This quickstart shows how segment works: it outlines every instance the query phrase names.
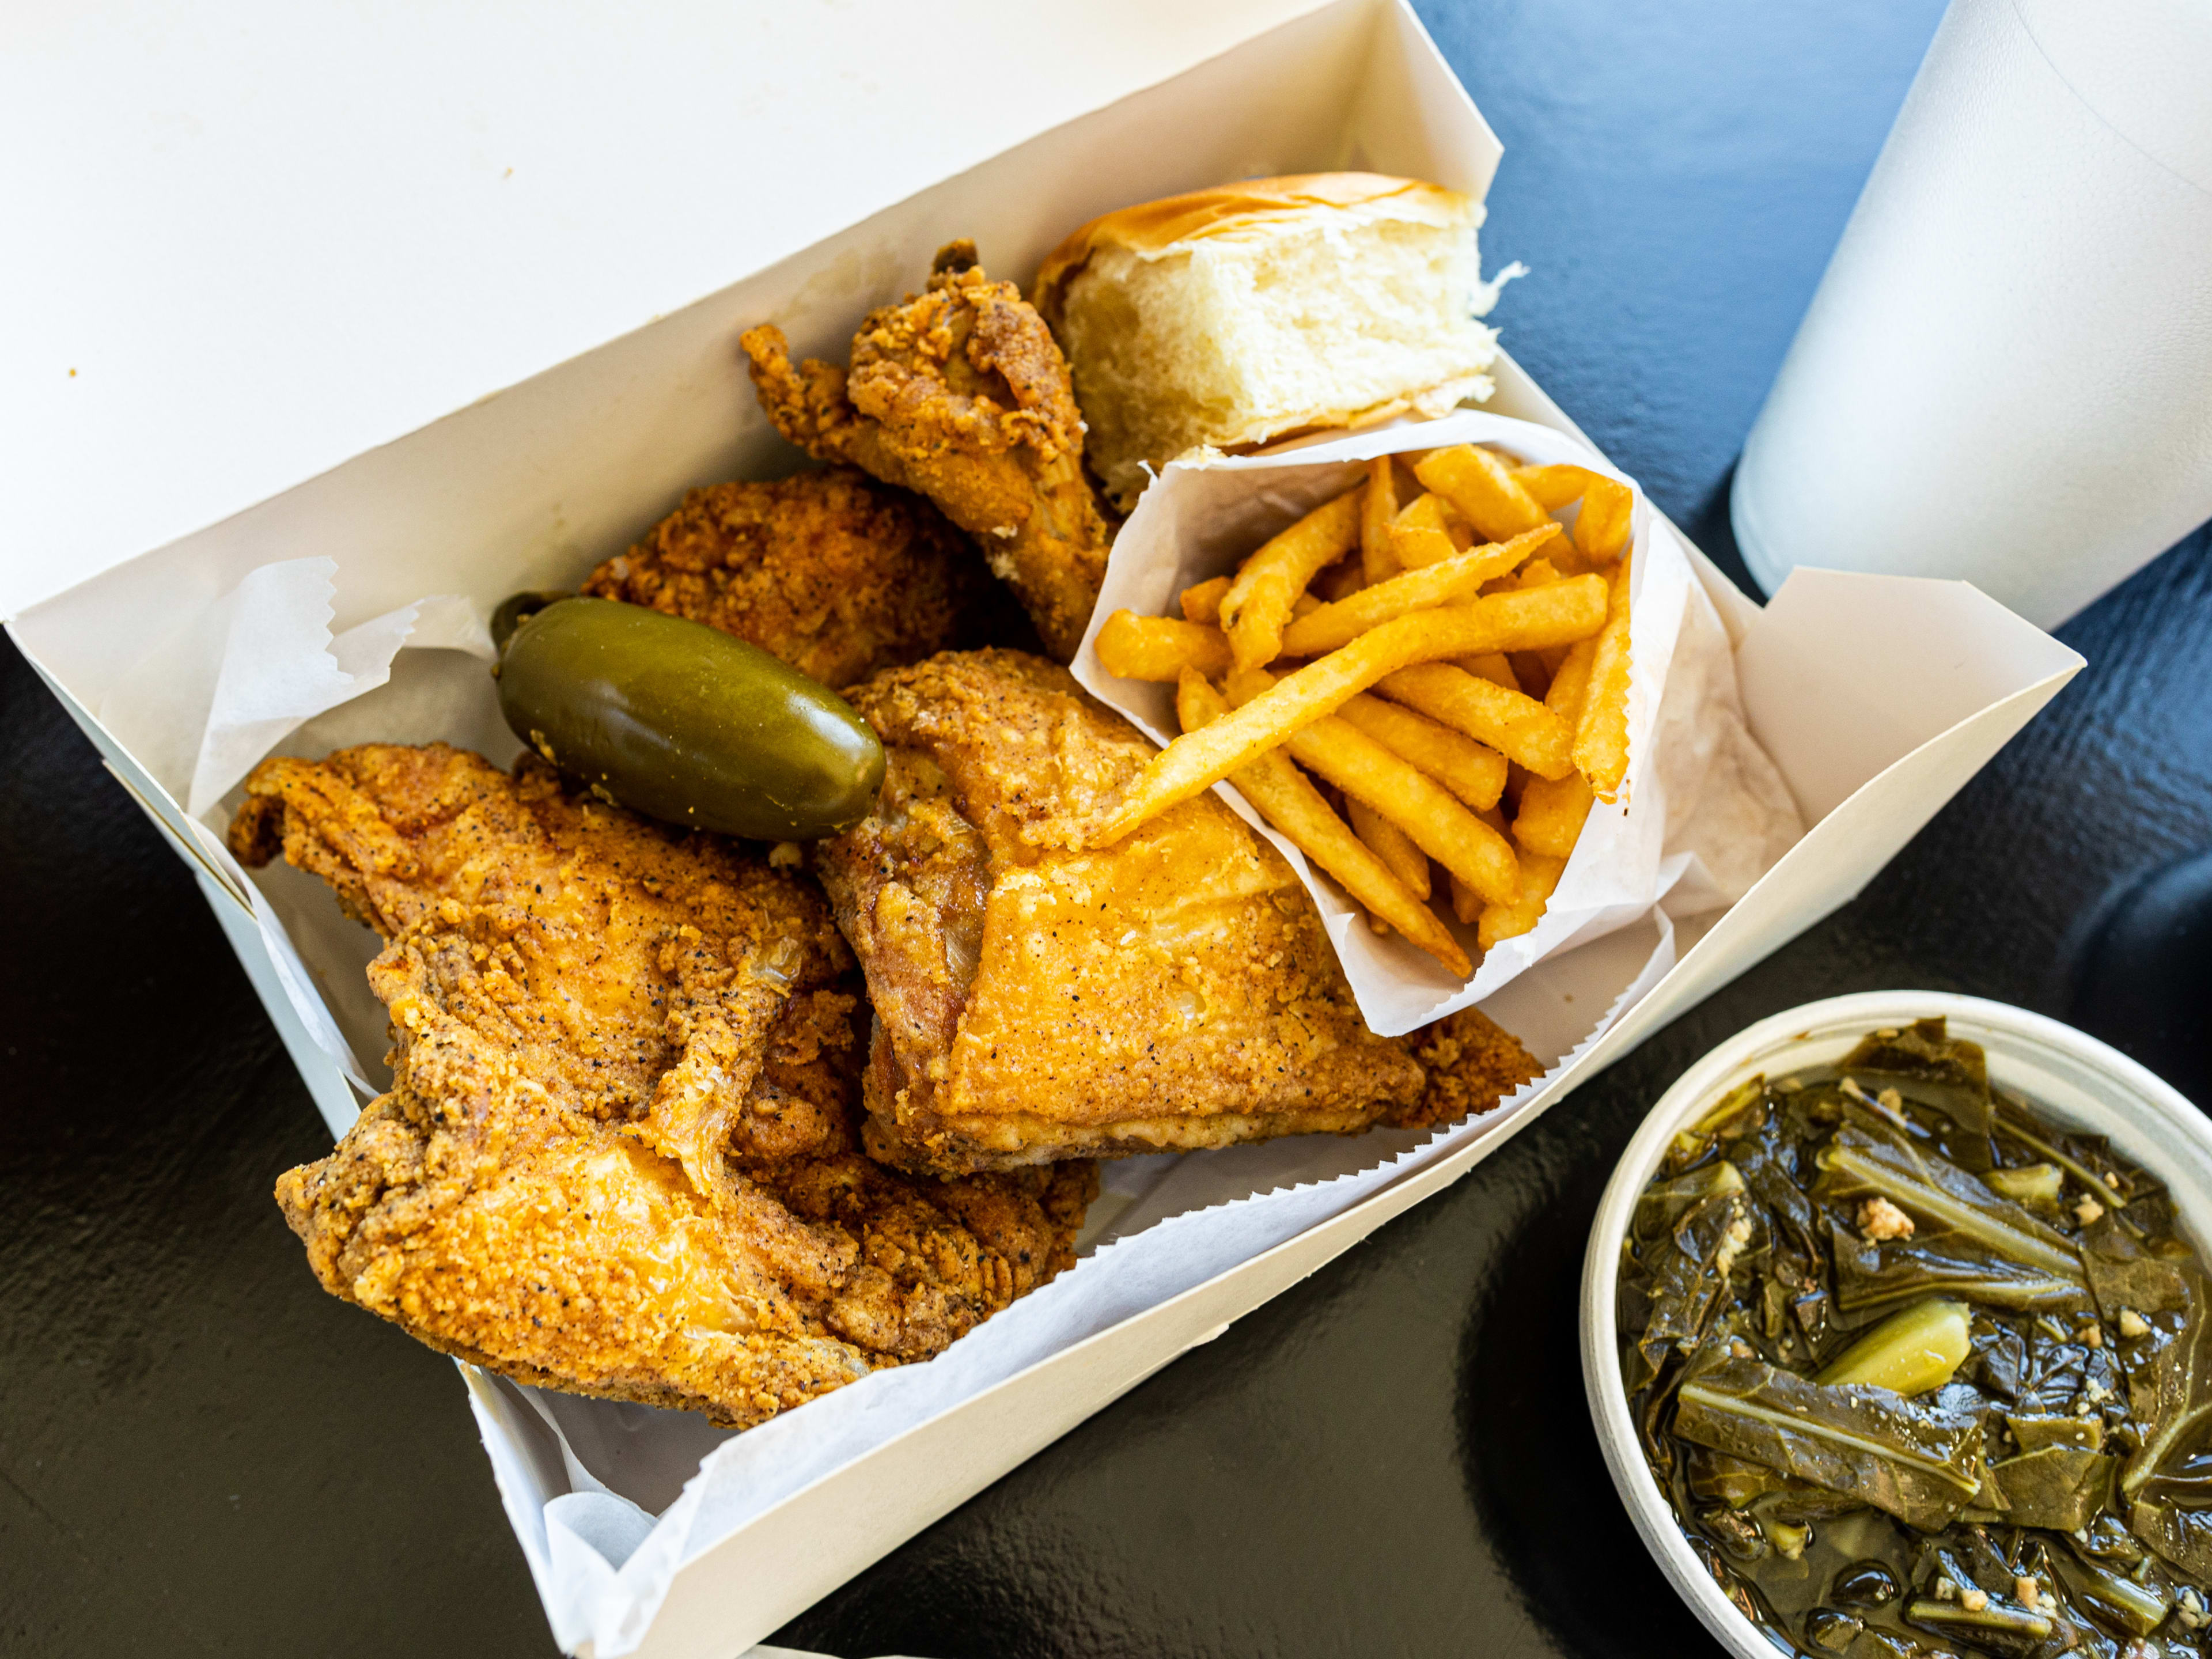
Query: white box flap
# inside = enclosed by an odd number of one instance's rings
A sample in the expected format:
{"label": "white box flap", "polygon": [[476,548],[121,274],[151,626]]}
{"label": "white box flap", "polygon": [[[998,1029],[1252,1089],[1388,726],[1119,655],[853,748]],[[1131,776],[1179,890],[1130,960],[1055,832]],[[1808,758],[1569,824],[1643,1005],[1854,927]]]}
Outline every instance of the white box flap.
{"label": "white box flap", "polygon": [[1170,77],[1316,4],[1315,0],[1060,0],[1042,7],[946,0],[923,9],[896,2],[536,8],[515,1],[403,12],[257,0],[223,7],[220,26],[185,0],[102,0],[11,16],[0,68],[0,148],[16,159],[0,190],[13,245],[50,253],[0,264],[0,446],[14,462],[0,516],[0,618],[633,329],[1036,135]]}

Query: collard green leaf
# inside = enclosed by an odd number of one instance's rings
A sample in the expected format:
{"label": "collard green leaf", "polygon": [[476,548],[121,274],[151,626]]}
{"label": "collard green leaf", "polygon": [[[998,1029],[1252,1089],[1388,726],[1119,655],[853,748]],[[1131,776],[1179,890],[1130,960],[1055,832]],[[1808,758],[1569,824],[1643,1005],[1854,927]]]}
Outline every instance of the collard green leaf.
{"label": "collard green leaf", "polygon": [[1743,1132],[1753,1114],[1763,1114],[1766,1091],[1765,1079],[1759,1076],[1740,1085],[1692,1125],[1678,1133],[1671,1144],[1663,1166],[1671,1172],[1680,1172],[1701,1162],[1721,1137]]}
{"label": "collard green leaf", "polygon": [[2085,1527],[2107,1501],[2117,1460],[2080,1447],[2053,1445],[1992,1464],[1990,1473],[2003,1499],[2007,1523],[2070,1532]]}
{"label": "collard green leaf", "polygon": [[1843,1071],[1893,1071],[1902,1078],[1922,1078],[1936,1084],[1956,1084],[1989,1098],[1989,1062],[1978,1042],[1951,1036],[1948,1021],[1937,1017],[1935,1020],[1917,1020],[1894,1030],[1870,1030],[1843,1060]]}
{"label": "collard green leaf", "polygon": [[2189,1256],[2149,1249],[2109,1212],[2082,1230],[2076,1238],[2087,1275],[2100,1312],[2105,1319],[2118,1322],[2124,1309],[2141,1315],[2185,1310],[2189,1301],[2185,1270]]}
{"label": "collard green leaf", "polygon": [[1979,1649],[2004,1659],[2031,1659],[2054,1633],[2054,1620],[2040,1612],[2032,1612],[2016,1603],[1991,1597],[1982,1606],[1970,1610],[1960,1601],[1917,1598],[1908,1604],[1905,1617],[1912,1625],[1972,1649]]}
{"label": "collard green leaf", "polygon": [[1913,1583],[1924,1593],[1931,1593],[1936,1578],[1946,1576],[1960,1587],[1974,1586],[1991,1594],[2011,1595],[2015,1582],[2013,1565],[1991,1541],[1984,1528],[1962,1525],[1942,1534],[1940,1538],[1922,1540]]}
{"label": "collard green leaf", "polygon": [[2010,1401],[2017,1397],[2027,1358],[2026,1343],[2019,1334],[1987,1316],[1978,1313],[1973,1327],[1974,1358],[1969,1370],[1986,1392]]}
{"label": "collard green leaf", "polygon": [[1686,1476],[1691,1494],[1706,1502],[1722,1504],[1732,1510],[1741,1510],[1763,1495],[1781,1491],[1789,1484],[1788,1477],[1771,1467],[1732,1456],[1702,1445],[1692,1446],[1686,1459]]}
{"label": "collard green leaf", "polygon": [[2130,1506],[2130,1529],[2165,1560],[2201,1583],[2212,1579],[2212,1511],[2188,1510],[2175,1505],[2136,1500]]}
{"label": "collard green leaf", "polygon": [[2191,1443],[2212,1420],[2212,1322],[2207,1316],[2205,1279],[2199,1271],[2187,1274],[2187,1311],[2179,1332],[2156,1328],[2130,1347],[2125,1360],[2130,1407],[2142,1440],[2121,1474],[2122,1492],[2133,1498],[2169,1462],[2191,1449]]}
{"label": "collard green leaf", "polygon": [[1843,1072],[1878,1071],[1962,1087],[1987,1099],[1989,1093],[1985,1056],[1979,1046],[1967,1041],[1949,1039],[1946,1019],[1939,1018],[1918,1021],[1887,1034],[1872,1032],[1854,1048],[1841,1063]]}
{"label": "collard green leaf", "polygon": [[1905,1133],[1867,1115],[1841,1126],[1818,1159],[1823,1173],[1814,1190],[1822,1198],[1847,1201],[1860,1194],[1880,1194],[1906,1212],[1917,1224],[1929,1224],[2016,1261],[2086,1284],[2080,1257],[2071,1241],[1933,1151],[1913,1142]]}
{"label": "collard green leaf", "polygon": [[2021,1312],[2076,1313],[2089,1307],[2089,1293],[2081,1280],[2006,1257],[1932,1224],[1907,1238],[1879,1244],[1860,1241],[1838,1229],[1834,1236],[1833,1262],[1839,1323],[1858,1324],[1882,1316],[1895,1307],[1935,1294]]}
{"label": "collard green leaf", "polygon": [[1975,1464],[1982,1446],[1979,1421],[1915,1404],[1888,1390],[1868,1386],[1826,1387],[1753,1359],[1722,1353],[1698,1356],[1677,1393],[1674,1432],[1682,1438],[1844,1494],[1929,1531],[1941,1529],[1975,1494],[1980,1483]]}
{"label": "collard green leaf", "polygon": [[2168,1609],[2164,1596],[2075,1547],[2051,1551],[2048,1557],[2066,1590],[2091,1613],[2137,1637],[2148,1636],[2166,1618]]}
{"label": "collard green leaf", "polygon": [[2000,1091],[1992,1095],[1992,1119],[1997,1132],[2035,1156],[2054,1164],[2075,1179],[2082,1188],[2098,1194],[2101,1203],[2111,1208],[2125,1208],[2138,1198],[2161,1191],[2153,1181],[2112,1158],[2107,1143],[2100,1137],[2073,1134],[2031,1115],[2019,1101]]}
{"label": "collard green leaf", "polygon": [[1771,1215],[1781,1245],[1806,1258],[1818,1257],[1821,1228],[1818,1212],[1800,1183],[1796,1152],[1783,1121],[1770,1116],[1754,1133],[1736,1138],[1727,1148],[1729,1161],[1753,1194]]}
{"label": "collard green leaf", "polygon": [[1735,1167],[1725,1160],[1704,1165],[1680,1176],[1652,1183],[1638,1196],[1632,1230],[1637,1240],[1657,1240],[1672,1233],[1688,1211],[1707,1200],[1745,1190],[1745,1182]]}
{"label": "collard green leaf", "polygon": [[2072,1547],[2086,1558],[2131,1569],[2144,1559],[2145,1549],[2118,1517],[2107,1513],[2094,1519],[2081,1537],[2071,1540]]}
{"label": "collard green leaf", "polygon": [[2106,1425],[2100,1417],[2084,1417],[2070,1413],[2007,1413],[2006,1421],[2023,1453],[2039,1451],[2049,1447],[2067,1447],[2094,1451],[2102,1450]]}
{"label": "collard green leaf", "polygon": [[1646,1265],[1650,1275],[1650,1316],[1638,1345],[1655,1373],[1663,1364],[1668,1349],[1688,1351],[1702,1339],[1725,1294],[1735,1261],[1750,1244],[1754,1231],[1750,1206],[1740,1186],[1698,1201],[1682,1215],[1666,1240],[1646,1246]]}
{"label": "collard green leaf", "polygon": [[1868,1092],[1878,1094],[1884,1086],[1896,1087],[1907,1102],[1929,1110],[1942,1121],[1938,1132],[1954,1161],[1977,1173],[1990,1168],[1993,1122],[1984,1054],[1978,1044],[1948,1038],[1942,1020],[1920,1021],[1885,1038],[1877,1032],[1863,1039],[1845,1058],[1839,1068]]}

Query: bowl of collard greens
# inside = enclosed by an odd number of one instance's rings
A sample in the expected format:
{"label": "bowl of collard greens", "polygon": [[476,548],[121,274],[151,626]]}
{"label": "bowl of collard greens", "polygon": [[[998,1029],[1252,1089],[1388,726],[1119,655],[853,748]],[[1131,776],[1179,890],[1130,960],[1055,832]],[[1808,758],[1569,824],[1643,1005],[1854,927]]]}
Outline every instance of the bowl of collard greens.
{"label": "bowl of collard greens", "polygon": [[1592,1415],[1613,1478],[1648,1547],[1710,1631],[1743,1659],[1795,1652],[1815,1658],[2145,1659],[2212,1652],[2212,1127],[2178,1091],[2110,1047],[2051,1019],[2001,1004],[1937,993],[1881,992],[1834,998],[1775,1015],[1707,1054],[1662,1096],[1620,1161],[1595,1222],[1583,1282],[1583,1359]]}

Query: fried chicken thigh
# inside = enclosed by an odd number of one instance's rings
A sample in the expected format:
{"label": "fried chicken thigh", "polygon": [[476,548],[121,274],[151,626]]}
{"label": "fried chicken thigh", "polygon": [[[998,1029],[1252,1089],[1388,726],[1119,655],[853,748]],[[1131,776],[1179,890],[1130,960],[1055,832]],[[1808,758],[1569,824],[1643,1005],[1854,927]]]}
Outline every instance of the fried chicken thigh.
{"label": "fried chicken thigh", "polygon": [[741,337],[762,404],[786,439],[820,459],[854,463],[878,478],[926,495],[982,547],[993,571],[1013,587],[1048,652],[1063,662],[1073,660],[1102,586],[1110,536],[1083,465],[1083,426],[1066,363],[1044,322],[1012,283],[991,282],[976,263],[973,243],[954,242],[939,253],[926,291],[871,313],[853,341],[849,371],[813,359],[794,367],[781,330],[763,325]]}
{"label": "fried chicken thigh", "polygon": [[1180,1150],[1309,1131],[1355,1132],[1423,1101],[1425,1073],[1401,1043],[1375,1036],[1364,1024],[1316,912],[1287,864],[1211,793],[1172,809],[1109,850],[1081,851],[1079,828],[1154,752],[1141,733],[1084,693],[1064,669],[1012,652],[948,654],[878,677],[848,695],[886,744],[888,777],[875,815],[814,851],[814,862],[866,972],[877,1017],[864,1088],[869,1150],[904,1166],[949,1172],[1012,1167],[1071,1156]]}
{"label": "fried chicken thigh", "polygon": [[834,689],[958,644],[982,581],[970,546],[939,512],[919,497],[876,483],[854,467],[837,466],[771,483],[729,483],[688,491],[680,507],[628,552],[599,565],[582,586],[585,593],[644,605],[705,623],[755,644]]}
{"label": "fried chicken thigh", "polygon": [[457,749],[365,745],[316,763],[275,757],[254,770],[231,845],[251,865],[282,855],[329,881],[344,908],[388,941],[368,975],[392,1016],[395,1081],[326,1158],[286,1172],[276,1195],[324,1286],[443,1350],[523,1381],[606,1397],[700,1410],[726,1425],[747,1426],[884,1365],[926,1358],[1066,1267],[1096,1176],[1085,1166],[945,1182],[898,1176],[857,1148],[855,987],[850,957],[812,887],[710,836],[681,834],[565,791],[548,767],[526,757],[512,776]]}

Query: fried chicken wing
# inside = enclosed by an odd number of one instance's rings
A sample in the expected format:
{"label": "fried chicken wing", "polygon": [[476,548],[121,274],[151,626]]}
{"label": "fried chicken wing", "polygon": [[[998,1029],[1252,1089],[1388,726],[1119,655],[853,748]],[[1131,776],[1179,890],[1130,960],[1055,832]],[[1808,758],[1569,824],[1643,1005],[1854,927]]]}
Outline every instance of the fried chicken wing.
{"label": "fried chicken wing", "polygon": [[992,283],[976,263],[972,242],[955,242],[939,252],[926,291],[871,313],[852,343],[849,372],[813,359],[794,367],[781,330],[763,325],[741,337],[762,404],[786,439],[818,458],[854,463],[878,478],[923,494],[982,547],[993,571],[1013,587],[1048,651],[1064,663],[1073,659],[1102,586],[1110,536],[1083,465],[1083,426],[1066,362],[1042,319],[1012,283]]}
{"label": "fried chicken wing", "polygon": [[634,603],[702,623],[757,645],[824,684],[836,688],[961,643],[978,597],[980,576],[966,539],[927,501],[876,483],[855,467],[837,466],[771,483],[729,483],[688,491],[680,507],[629,551],[598,566],[582,586],[587,594]]}
{"label": "fried chicken wing", "polygon": [[1313,905],[1275,850],[1211,793],[1171,810],[1111,850],[1081,851],[1079,827],[1153,752],[1141,733],[1084,693],[1063,669],[1013,652],[948,654],[877,678],[849,695],[886,744],[888,777],[877,813],[849,833],[815,848],[815,865],[866,973],[877,1019],[864,1086],[869,1150],[890,1161],[943,1172],[1011,1167],[1070,1156],[1179,1150],[1308,1131],[1354,1132],[1421,1101],[1425,1078],[1402,1044],[1374,1036],[1363,1024]]}
{"label": "fried chicken wing", "polygon": [[702,1411],[724,1425],[747,1426],[884,1365],[926,1358],[1066,1267],[1096,1176],[1083,1167],[944,1182],[900,1176],[865,1158],[857,1146],[855,987],[851,958],[813,888],[708,835],[683,835],[565,791],[550,769],[526,757],[510,777],[477,756],[444,746],[362,746],[317,763],[276,757],[256,769],[230,841],[248,864],[282,855],[329,881],[344,908],[388,941],[368,973],[392,1020],[394,1082],[326,1158],[286,1172],[276,1193],[322,1285],[438,1348],[521,1380],[592,1395]]}

